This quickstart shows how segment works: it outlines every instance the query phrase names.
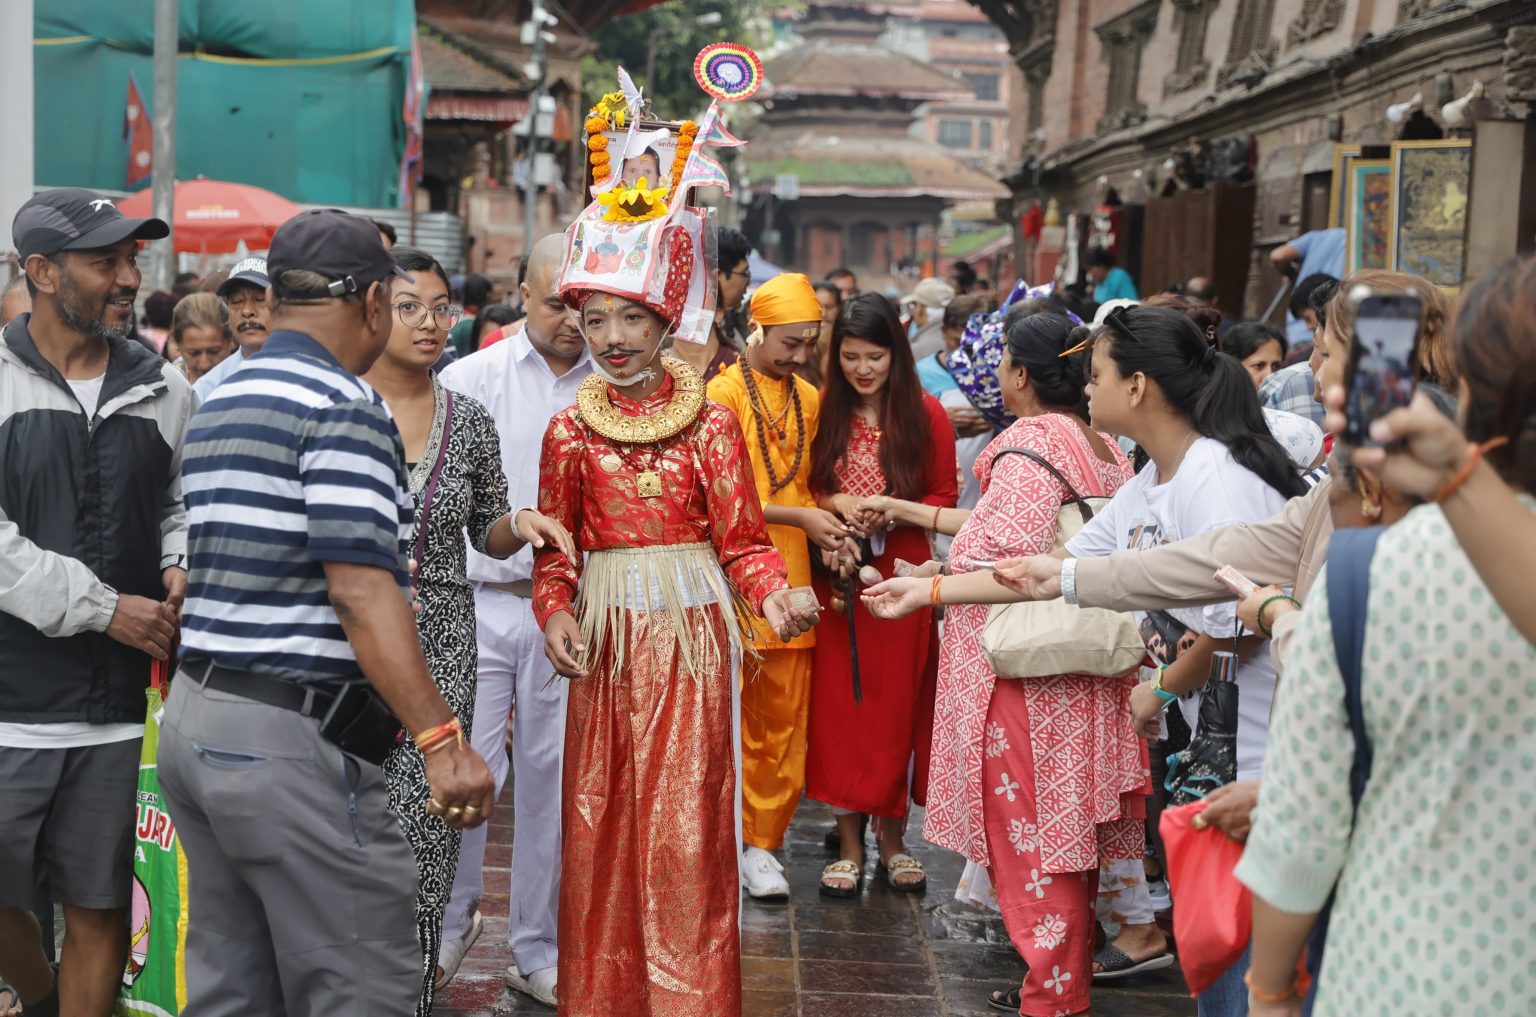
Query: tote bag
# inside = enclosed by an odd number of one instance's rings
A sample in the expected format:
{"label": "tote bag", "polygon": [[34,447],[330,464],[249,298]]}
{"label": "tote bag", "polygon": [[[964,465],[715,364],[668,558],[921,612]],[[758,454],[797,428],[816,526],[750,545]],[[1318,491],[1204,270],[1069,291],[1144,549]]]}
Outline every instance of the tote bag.
{"label": "tote bag", "polygon": [[[1057,600],[996,605],[990,611],[980,637],[980,645],[994,672],[1002,677],[1021,678],[1045,677],[1063,674],[1120,675],[1137,668],[1146,655],[1145,646],[1130,614],[1095,608],[1082,608]],[[1046,469],[1067,490],[1068,498],[1059,511],[1053,551],[1062,548],[1110,499],[1082,497],[1056,468],[1032,450],[1018,448],[1002,449],[993,460],[1008,454],[1021,454]]]}

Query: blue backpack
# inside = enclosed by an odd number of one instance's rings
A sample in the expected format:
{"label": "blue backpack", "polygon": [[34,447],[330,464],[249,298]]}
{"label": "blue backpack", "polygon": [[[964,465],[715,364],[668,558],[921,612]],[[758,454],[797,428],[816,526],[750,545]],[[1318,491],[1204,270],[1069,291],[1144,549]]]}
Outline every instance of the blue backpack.
{"label": "blue backpack", "polygon": [[[1385,526],[1338,530],[1333,535],[1327,554],[1327,591],[1335,654],[1344,685],[1346,709],[1354,743],[1354,755],[1350,773],[1350,795],[1355,818],[1372,770],[1373,750],[1366,732],[1362,704],[1362,666],[1371,562]],[[1334,893],[1329,893],[1307,945],[1307,969],[1312,978],[1311,987],[1303,1006],[1303,1017],[1310,1017],[1316,994],[1319,974],[1323,959]]]}

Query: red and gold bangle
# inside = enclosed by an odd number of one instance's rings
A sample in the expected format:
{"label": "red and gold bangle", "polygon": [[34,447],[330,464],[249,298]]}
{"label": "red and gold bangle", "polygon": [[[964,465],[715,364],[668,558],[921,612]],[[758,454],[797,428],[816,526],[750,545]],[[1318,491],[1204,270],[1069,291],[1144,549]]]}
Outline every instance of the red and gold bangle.
{"label": "red and gold bangle", "polygon": [[943,575],[934,575],[930,593],[930,605],[933,607],[938,607],[942,605],[941,594],[941,586]]}
{"label": "red and gold bangle", "polygon": [[1431,500],[1436,503],[1442,502],[1454,494],[1466,481],[1479,463],[1487,453],[1508,443],[1508,436],[1499,436],[1480,444],[1469,443],[1467,458],[1452,478],[1433,495]]}
{"label": "red and gold bangle", "polygon": [[428,729],[415,737],[416,746],[424,754],[447,743],[451,740],[463,741],[462,727],[459,721],[456,717],[447,722]]}
{"label": "red and gold bangle", "polygon": [[1303,991],[1302,984],[1299,978],[1292,982],[1290,986],[1282,992],[1271,992],[1260,989],[1254,984],[1251,968],[1244,976],[1244,983],[1253,999],[1258,1002],[1267,1003],[1279,1003],[1288,1001],[1301,995]]}

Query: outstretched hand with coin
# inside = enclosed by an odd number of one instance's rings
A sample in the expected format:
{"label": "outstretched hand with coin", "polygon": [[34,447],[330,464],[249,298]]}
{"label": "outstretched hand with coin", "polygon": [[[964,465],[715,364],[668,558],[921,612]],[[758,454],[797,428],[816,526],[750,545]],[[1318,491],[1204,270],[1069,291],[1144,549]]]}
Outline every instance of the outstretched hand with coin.
{"label": "outstretched hand with coin", "polygon": [[448,743],[425,753],[424,759],[427,782],[431,792],[427,807],[429,814],[441,816],[449,827],[464,829],[476,827],[488,819],[493,809],[494,780],[483,758],[461,738],[455,738]]}

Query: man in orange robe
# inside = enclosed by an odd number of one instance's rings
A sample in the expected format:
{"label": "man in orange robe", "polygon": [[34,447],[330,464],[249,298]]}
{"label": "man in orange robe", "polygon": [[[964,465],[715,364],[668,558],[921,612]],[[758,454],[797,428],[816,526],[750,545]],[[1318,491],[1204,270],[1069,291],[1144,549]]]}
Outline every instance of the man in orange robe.
{"label": "man in orange robe", "polygon": [[[748,350],[708,382],[708,398],[730,409],[739,420],[771,540],[786,563],[790,586],[810,586],[809,543],[835,551],[847,533],[837,516],[818,507],[809,487],[810,450],[817,426],[819,402],[815,388],[795,374],[813,350],[821,328],[821,309],[812,285],[805,275],[783,273],[760,287],[751,299]],[[759,900],[786,900],[790,891],[781,865],[772,853],[780,848],[804,785],[813,630],[784,644],[758,622],[752,634],[756,653],[744,660],[742,693],[743,882],[749,895]]]}

